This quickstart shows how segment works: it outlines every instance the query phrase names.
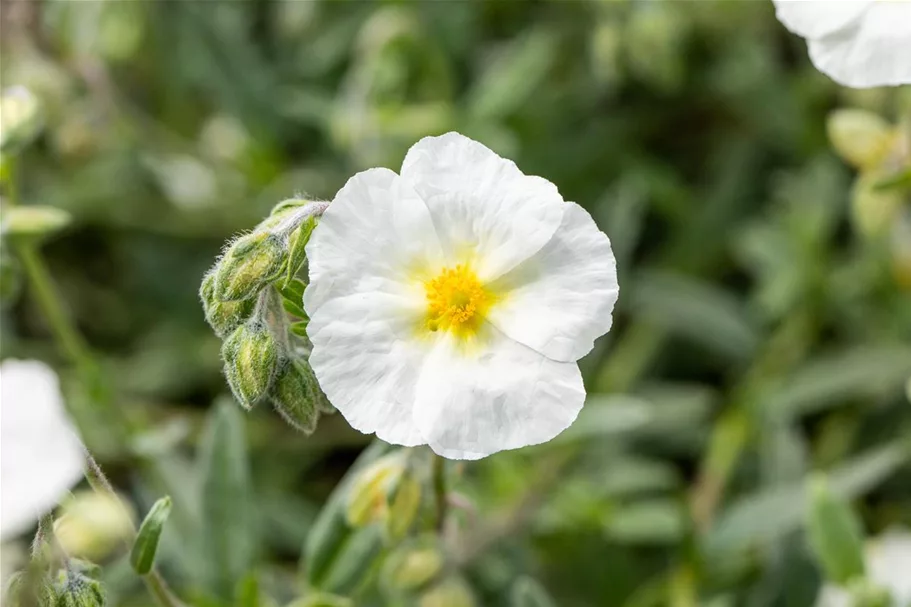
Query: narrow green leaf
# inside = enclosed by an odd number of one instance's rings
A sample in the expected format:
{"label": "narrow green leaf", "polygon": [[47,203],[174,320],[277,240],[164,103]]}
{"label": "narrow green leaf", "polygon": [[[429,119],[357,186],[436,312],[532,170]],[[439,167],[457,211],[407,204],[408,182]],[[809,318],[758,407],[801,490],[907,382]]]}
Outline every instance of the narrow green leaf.
{"label": "narrow green leaf", "polygon": [[549,595],[542,585],[538,581],[526,576],[522,576],[513,585],[510,597],[510,607],[556,607],[556,603]]}
{"label": "narrow green leaf", "polygon": [[202,494],[200,495],[206,581],[211,592],[224,599],[232,599],[236,581],[244,576],[250,568],[255,552],[255,538],[253,526],[253,513],[249,499],[252,493],[245,440],[243,416],[239,408],[231,402],[220,402],[210,414],[206,430],[201,442],[198,465],[200,473]]}
{"label": "narrow green leaf", "polygon": [[146,575],[153,567],[160,539],[164,526],[170,515],[172,507],[170,496],[165,496],[157,501],[152,507],[142,523],[130,554],[130,564],[139,575]]}
{"label": "narrow green leaf", "polygon": [[379,525],[372,525],[355,531],[348,537],[331,566],[327,572],[324,585],[326,590],[330,592],[345,595],[352,593],[371,570],[382,550],[384,541],[383,531]]}
{"label": "narrow green leaf", "polygon": [[308,318],[308,316],[303,308],[303,294],[306,286],[300,279],[295,279],[290,281],[287,285],[280,290],[282,297],[282,303],[285,311],[299,318]]}
{"label": "narrow green leaf", "polygon": [[818,562],[829,580],[841,585],[847,584],[850,580],[861,577],[864,573],[863,548],[863,538],[860,521],[847,503],[833,495],[824,478],[812,478],[809,484],[809,506],[807,516],[807,530],[809,543]]}
{"label": "narrow green leaf", "polygon": [[291,324],[290,329],[293,334],[299,337],[307,337],[307,328],[310,320],[305,320],[303,321],[299,321]]}
{"label": "narrow green leaf", "polygon": [[306,253],[305,248],[317,223],[317,218],[311,215],[297,228],[293,231],[289,237],[288,245],[289,253],[289,258],[285,283],[286,286],[292,282],[306,260]]}
{"label": "narrow green leaf", "polygon": [[329,570],[351,532],[346,520],[346,510],[348,490],[360,471],[383,455],[390,449],[389,445],[377,439],[362,453],[343,479],[333,491],[311,528],[305,543],[303,565],[306,571],[307,582],[315,588],[326,589],[324,584]]}

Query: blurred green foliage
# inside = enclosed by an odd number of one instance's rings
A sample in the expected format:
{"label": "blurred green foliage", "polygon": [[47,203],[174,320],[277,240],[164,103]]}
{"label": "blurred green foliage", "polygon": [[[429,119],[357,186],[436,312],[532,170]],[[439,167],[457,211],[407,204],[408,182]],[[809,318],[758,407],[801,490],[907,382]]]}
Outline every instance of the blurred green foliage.
{"label": "blurred green foliage", "polygon": [[[2,85],[25,84],[42,102],[45,129],[18,159],[21,200],[67,213],[72,221],[43,247],[67,308],[102,362],[98,382],[89,386],[60,359],[30,292],[2,311],[2,355],[57,360],[82,432],[118,486],[144,512],[165,493],[174,501],[156,561],[183,596],[196,605],[289,603],[307,583],[356,598],[355,605],[619,605],[810,605],[821,579],[804,534],[808,474],[827,470],[831,492],[852,501],[867,535],[911,521],[911,409],[905,387],[911,373],[911,234],[907,177],[911,132],[893,126],[911,111],[911,90],[841,90],[809,66],[803,41],[786,34],[768,2],[576,1],[327,2],[314,0],[152,1],[3,1]],[[582,363],[590,400],[576,424],[552,443],[453,467],[452,520],[444,549],[423,536],[389,548],[377,527],[349,527],[344,493],[383,446],[372,446],[340,483],[368,439],[348,428],[341,416],[324,417],[312,437],[296,433],[263,405],[247,414],[228,400],[217,339],[206,324],[196,295],[203,276],[230,235],[257,225],[277,201],[296,196],[328,200],[355,171],[372,166],[397,167],[415,139],[450,130],[463,132],[557,184],[565,198],[586,206],[611,238],[619,266],[621,295],[612,331]],[[877,114],[895,146],[859,175],[835,153],[855,139],[827,132],[827,114],[845,106]],[[107,560],[104,579],[113,605],[149,605],[123,553]],[[111,434],[91,403],[107,392],[131,426],[126,443]],[[310,594],[300,605],[349,605],[345,598]],[[16,267],[4,250],[3,291],[13,290]]]}

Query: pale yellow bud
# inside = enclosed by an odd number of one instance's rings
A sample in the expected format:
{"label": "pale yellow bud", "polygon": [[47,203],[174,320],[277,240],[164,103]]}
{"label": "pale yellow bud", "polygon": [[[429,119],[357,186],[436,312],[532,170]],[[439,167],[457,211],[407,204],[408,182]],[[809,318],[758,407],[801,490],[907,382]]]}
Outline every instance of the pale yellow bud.
{"label": "pale yellow bud", "polygon": [[134,533],[135,512],[129,507],[126,500],[88,490],[76,491],[62,506],[61,515],[55,523],[55,534],[65,552],[71,556],[85,558],[89,560],[101,560],[117,548]]}
{"label": "pale yellow bud", "polygon": [[827,130],[830,141],[836,152],[847,162],[855,167],[863,169],[876,167],[884,161],[896,141],[896,129],[880,116],[867,110],[855,109],[840,109],[829,114],[827,121]]}

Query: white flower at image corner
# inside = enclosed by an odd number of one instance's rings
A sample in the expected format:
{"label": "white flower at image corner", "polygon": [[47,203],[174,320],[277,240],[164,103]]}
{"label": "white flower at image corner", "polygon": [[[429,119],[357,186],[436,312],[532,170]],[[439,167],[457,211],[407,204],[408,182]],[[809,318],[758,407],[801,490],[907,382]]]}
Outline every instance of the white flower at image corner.
{"label": "white flower at image corner", "polygon": [[778,18],[790,31],[806,39],[810,58],[816,68],[844,86],[856,88],[867,88],[881,86],[895,86],[911,83],[911,0],[773,0]]}
{"label": "white flower at image corner", "polygon": [[579,204],[564,201],[554,184],[542,178],[527,175],[483,145],[457,133],[421,139],[407,152],[400,175],[385,168],[370,169],[352,177],[331,202],[307,245],[311,279],[303,297],[309,319],[308,334],[313,345],[310,363],[325,394],[353,427],[391,443],[408,446],[427,444],[438,454],[455,459],[477,459],[499,451],[546,442],[574,423],[586,394],[576,361],[591,350],[595,339],[609,330],[618,291],[615,261],[608,238]]}
{"label": "white flower at image corner", "polygon": [[[866,544],[864,558],[867,577],[874,584],[890,592],[894,607],[911,607],[911,534],[908,530],[896,528],[888,531]],[[832,584],[825,584],[817,597],[816,607],[852,607],[852,599],[846,590]]]}
{"label": "white flower at image corner", "polygon": [[53,370],[43,363],[36,361],[5,360],[0,366],[0,540],[11,539],[32,527],[41,516],[53,508],[83,476],[84,451],[75,430],[65,412],[58,379]]}

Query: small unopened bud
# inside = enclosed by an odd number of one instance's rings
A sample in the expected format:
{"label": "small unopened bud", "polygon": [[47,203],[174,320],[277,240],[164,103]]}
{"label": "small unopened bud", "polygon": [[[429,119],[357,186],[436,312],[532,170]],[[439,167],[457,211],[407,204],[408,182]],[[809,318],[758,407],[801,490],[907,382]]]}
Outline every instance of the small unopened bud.
{"label": "small unopened bud", "polygon": [[235,397],[242,406],[249,409],[266,395],[274,378],[279,360],[279,347],[268,326],[256,320],[251,320],[235,329],[224,342],[222,348],[225,375]]}
{"label": "small unopened bud", "polygon": [[74,570],[66,570],[59,573],[57,581],[54,586],[54,592],[55,596],[54,607],[104,607],[105,599],[103,588],[100,582]]}
{"label": "small unopened bud", "polygon": [[60,545],[69,555],[94,560],[100,560],[107,556],[133,534],[135,513],[127,509],[129,501],[119,499],[113,496],[88,490],[81,490],[76,492],[62,504],[59,518],[54,523],[55,535]]}
{"label": "small unopened bud", "polygon": [[407,468],[391,491],[391,498],[385,524],[385,531],[388,538],[392,540],[398,540],[404,537],[407,533],[415,519],[419,509],[422,494],[421,485]]}
{"label": "small unopened bud", "polygon": [[200,290],[200,295],[206,320],[218,337],[223,338],[229,334],[249,318],[255,307],[255,298],[237,301],[222,301],[215,297],[215,272],[208,272],[204,278]]}
{"label": "small unopened bud", "polygon": [[302,361],[290,361],[284,364],[271,388],[270,396],[277,412],[291,425],[306,434],[312,433],[316,428],[319,416],[318,402],[320,397],[320,393],[316,378],[308,364]]}
{"label": "small unopened bud", "polygon": [[836,152],[848,163],[858,168],[873,168],[880,164],[888,154],[896,139],[896,129],[880,116],[867,110],[857,109],[840,109],[830,113],[827,120],[827,130],[830,141]]}
{"label": "small unopened bud", "polygon": [[281,276],[287,257],[287,250],[280,237],[265,232],[258,232],[238,238],[229,248],[217,265],[215,281],[215,297],[222,301],[238,301],[252,298],[267,284]]}
{"label": "small unopened bud", "polygon": [[904,201],[903,193],[899,190],[892,188],[885,189],[877,187],[884,177],[881,173],[871,171],[859,175],[854,185],[851,196],[851,215],[854,226],[862,235],[870,237],[882,234],[892,223]]}
{"label": "small unopened bud", "polygon": [[475,607],[476,603],[472,591],[464,581],[456,577],[452,577],[445,579],[420,596],[418,603],[418,607]]}
{"label": "small unopened bud", "polygon": [[404,593],[411,592],[427,584],[443,570],[444,558],[438,546],[432,541],[427,541],[420,545],[413,545],[403,546],[394,551],[384,562],[380,577],[382,586],[386,592],[394,596]]}
{"label": "small unopened bud", "polygon": [[61,230],[71,222],[71,216],[65,211],[54,207],[44,206],[21,206],[5,209],[0,226],[5,237],[26,238],[41,238],[49,236]]}
{"label": "small unopened bud", "polygon": [[35,138],[42,128],[42,117],[40,102],[36,96],[23,86],[15,86],[4,90],[0,94],[0,154],[13,153],[23,148]]}
{"label": "small unopened bud", "polygon": [[359,473],[350,490],[346,514],[348,522],[353,526],[360,527],[376,522],[384,521],[389,512],[389,499],[391,491],[396,487],[405,470],[406,464],[404,451],[396,451],[379,459]]}
{"label": "small unopened bud", "polygon": [[15,607],[42,607],[54,605],[56,597],[53,586],[46,575],[37,571],[28,570],[13,573],[6,582],[0,597],[0,604]]}

